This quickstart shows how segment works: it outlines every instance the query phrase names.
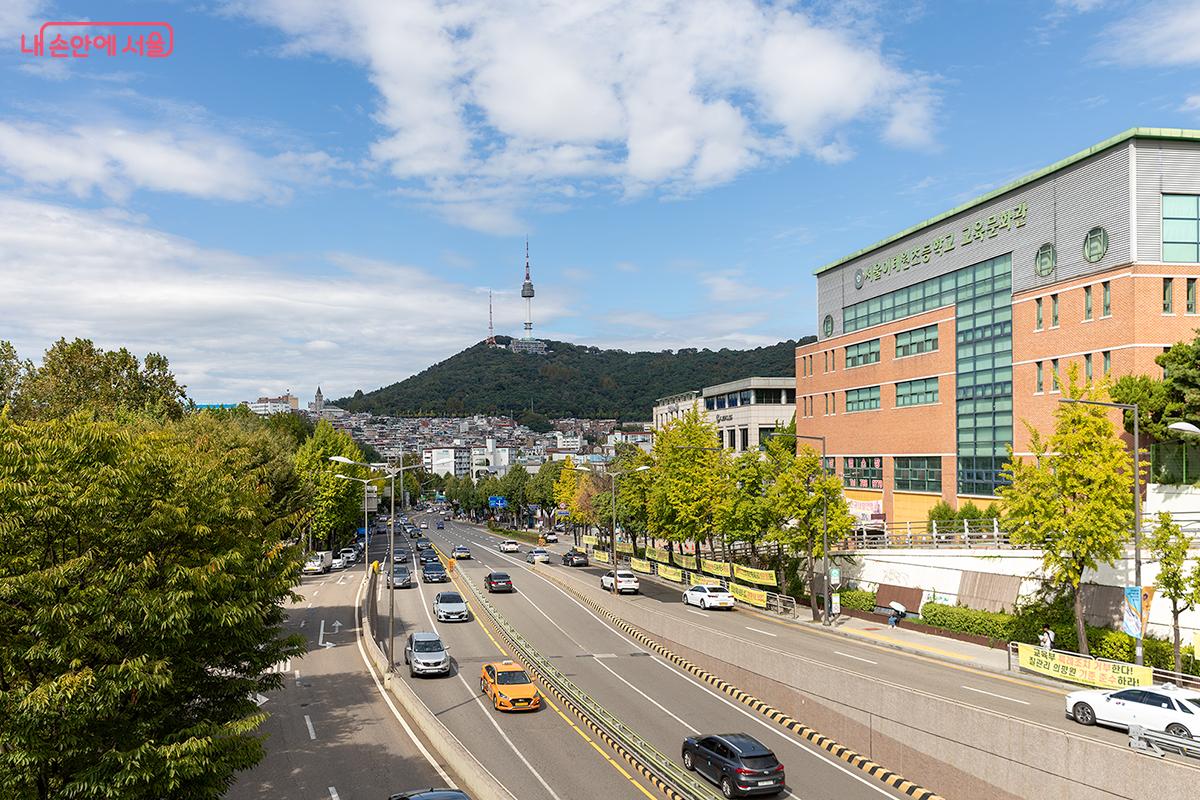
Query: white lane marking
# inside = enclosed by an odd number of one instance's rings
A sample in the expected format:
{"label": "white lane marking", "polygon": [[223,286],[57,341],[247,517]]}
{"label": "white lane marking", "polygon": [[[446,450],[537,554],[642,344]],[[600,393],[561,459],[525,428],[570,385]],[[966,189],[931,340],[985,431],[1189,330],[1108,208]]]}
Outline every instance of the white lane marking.
{"label": "white lane marking", "polygon": [[315,596],[319,595],[320,590],[318,589],[313,592],[313,594],[314,598]]}
{"label": "white lane marking", "polygon": [[297,669],[294,671],[295,675],[295,679],[299,682],[300,676],[300,671],[301,670]]}
{"label": "white lane marking", "polygon": [[[878,793],[887,797],[893,797],[886,788],[860,774],[849,766],[845,766],[815,750],[810,749],[800,741],[766,720],[742,707],[701,683],[694,677],[665,662],[655,655],[651,659],[672,674],[697,687],[711,696],[797,748],[801,751],[815,758],[824,765],[830,766]],[[637,642],[613,627],[606,621],[599,617],[572,596],[542,576],[538,575],[542,580],[599,622],[624,642],[632,642],[641,646]]]}
{"label": "white lane marking", "polygon": [[330,796],[331,800],[341,800],[335,788],[331,786],[328,789]]}
{"label": "white lane marking", "polygon": [[833,651],[837,654],[849,658],[871,664],[876,665],[878,664],[878,662],[868,659],[839,651]]}
{"label": "white lane marking", "polygon": [[304,715],[304,718],[311,740],[315,740],[316,738],[315,730],[313,724],[309,715]]}
{"label": "white lane marking", "polygon": [[313,603],[311,602],[309,602],[306,607],[311,609],[313,607]]}
{"label": "white lane marking", "polygon": [[[461,669],[456,675],[481,712],[518,758],[529,770],[548,793],[556,800],[563,800],[550,786],[539,772],[525,757],[488,711],[480,699],[480,694],[476,692],[464,678]],[[430,604],[425,595],[425,586],[418,582],[417,587],[422,599],[421,604],[429,622],[431,631],[438,632],[436,624],[430,611]]]}
{"label": "white lane marking", "polygon": [[307,620],[301,620],[299,628],[300,627],[301,628],[305,627]]}
{"label": "white lane marking", "polygon": [[[393,714],[417,749],[443,780],[449,788],[459,788],[434,758],[417,736],[397,708],[380,681],[362,643],[363,639],[363,632],[360,625],[360,633],[356,637],[356,641],[360,655],[378,691]],[[362,610],[361,604],[362,594],[366,584],[361,583],[355,598],[356,613],[361,616]]]}
{"label": "white lane marking", "polygon": [[773,633],[749,626],[743,626],[748,630],[752,631],[775,638],[778,636],[774,633]]}
{"label": "white lane marking", "polygon": [[709,614],[689,608],[684,610],[689,612],[707,618]]}
{"label": "white lane marking", "polygon": [[1025,705],[1030,705],[1030,703],[1026,701],[1010,697],[963,685],[961,688],[974,692],[990,696],[995,698],[1002,699]]}

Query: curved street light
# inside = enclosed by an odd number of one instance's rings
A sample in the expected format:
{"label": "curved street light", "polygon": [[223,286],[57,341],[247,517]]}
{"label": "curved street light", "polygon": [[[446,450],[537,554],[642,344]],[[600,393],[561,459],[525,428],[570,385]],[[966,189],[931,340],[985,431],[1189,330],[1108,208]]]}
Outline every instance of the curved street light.
{"label": "curved street light", "polygon": [[[648,464],[623,471],[605,471],[611,477],[612,503],[612,527],[610,537],[610,556],[613,569],[613,578],[612,591],[614,595],[618,595],[617,570],[616,535],[617,516],[616,505],[616,490],[617,478],[635,472],[643,472],[652,469]],[[586,465],[576,466],[572,464],[570,467],[564,466],[564,469],[575,471],[594,472],[591,468]]]}

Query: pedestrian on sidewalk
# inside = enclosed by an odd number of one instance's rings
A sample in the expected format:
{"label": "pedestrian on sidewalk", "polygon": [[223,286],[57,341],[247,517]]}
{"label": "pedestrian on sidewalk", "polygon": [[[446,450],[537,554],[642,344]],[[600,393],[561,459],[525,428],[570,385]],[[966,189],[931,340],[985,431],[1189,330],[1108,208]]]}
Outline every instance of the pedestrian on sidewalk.
{"label": "pedestrian on sidewalk", "polygon": [[898,626],[898,623],[900,619],[900,613],[896,608],[892,608],[891,612],[888,618],[888,625],[893,628]]}
{"label": "pedestrian on sidewalk", "polygon": [[1039,636],[1039,647],[1047,652],[1053,649],[1055,635],[1048,625],[1049,624],[1044,624],[1040,635]]}

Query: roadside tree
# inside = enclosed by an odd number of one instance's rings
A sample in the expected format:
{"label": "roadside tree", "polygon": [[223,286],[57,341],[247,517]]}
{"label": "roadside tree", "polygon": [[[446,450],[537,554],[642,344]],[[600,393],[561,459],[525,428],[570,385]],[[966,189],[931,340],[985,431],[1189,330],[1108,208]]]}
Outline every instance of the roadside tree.
{"label": "roadside tree", "polygon": [[368,477],[361,468],[329,461],[330,456],[343,456],[355,461],[364,460],[361,451],[349,435],[333,428],[327,420],[321,420],[317,425],[312,436],[298,450],[295,457],[296,468],[305,489],[311,498],[308,521],[314,541],[325,543],[325,549],[333,549],[345,535],[358,526],[362,518],[363,488],[360,483],[335,477],[339,473],[355,477]]}
{"label": "roadside tree", "polygon": [[1171,602],[1174,660],[1174,668],[1177,673],[1182,671],[1181,635],[1179,620],[1181,614],[1194,608],[1200,603],[1200,558],[1196,561],[1190,573],[1185,570],[1191,542],[1168,512],[1160,512],[1157,519],[1157,525],[1150,538],[1151,557],[1159,563],[1159,571],[1156,584],[1159,596]]}
{"label": "roadside tree", "polygon": [[654,478],[648,497],[648,527],[652,536],[665,538],[671,542],[699,541],[711,535],[716,526],[716,498],[721,496],[721,479],[719,443],[715,426],[703,419],[695,409],[689,409],[682,417],[667,424],[656,436],[652,454],[655,467]]}

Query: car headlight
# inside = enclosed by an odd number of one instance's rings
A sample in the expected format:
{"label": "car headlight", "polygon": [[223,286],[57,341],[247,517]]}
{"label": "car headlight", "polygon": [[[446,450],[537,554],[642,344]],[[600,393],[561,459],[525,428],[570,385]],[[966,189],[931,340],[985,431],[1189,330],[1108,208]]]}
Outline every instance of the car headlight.
{"label": "car headlight", "polygon": [[508,701],[510,698],[502,692],[497,691],[497,693],[500,698],[506,701]]}

